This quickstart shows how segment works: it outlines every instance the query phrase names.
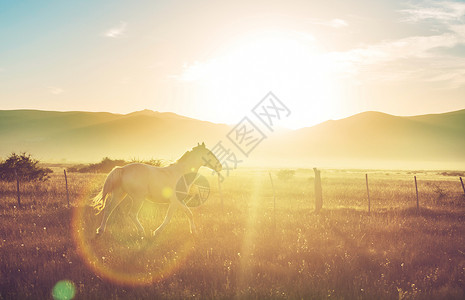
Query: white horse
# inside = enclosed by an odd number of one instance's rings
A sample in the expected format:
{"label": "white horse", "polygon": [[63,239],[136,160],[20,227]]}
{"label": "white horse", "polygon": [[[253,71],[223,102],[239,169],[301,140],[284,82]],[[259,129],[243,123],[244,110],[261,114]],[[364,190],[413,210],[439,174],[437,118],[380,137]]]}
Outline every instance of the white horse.
{"label": "white horse", "polygon": [[145,232],[143,227],[138,220],[138,214],[145,200],[149,200],[157,203],[169,203],[168,211],[163,222],[153,233],[154,236],[161,232],[170,221],[177,208],[181,208],[189,218],[190,229],[191,233],[195,233],[195,227],[191,210],[181,200],[177,199],[175,189],[177,183],[185,174],[192,173],[197,173],[200,166],[205,166],[217,172],[221,171],[222,165],[211,151],[202,143],[193,148],[191,151],[187,151],[178,161],[166,167],[156,167],[145,164],[137,163],[130,164],[122,167],[115,167],[108,175],[106,179],[102,191],[92,200],[92,206],[99,211],[97,214],[103,211],[103,219],[100,226],[97,230],[97,235],[101,235],[105,230],[108,218],[116,207],[128,196],[132,199],[132,205],[129,211],[129,216],[137,228],[139,234],[143,236]]}

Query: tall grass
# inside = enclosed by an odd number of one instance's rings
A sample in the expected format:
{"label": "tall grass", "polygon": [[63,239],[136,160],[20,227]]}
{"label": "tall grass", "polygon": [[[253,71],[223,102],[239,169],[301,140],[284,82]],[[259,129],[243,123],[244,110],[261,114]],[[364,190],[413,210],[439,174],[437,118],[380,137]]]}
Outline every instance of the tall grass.
{"label": "tall grass", "polygon": [[[313,214],[313,171],[299,169],[291,179],[282,181],[276,179],[276,171],[270,171],[274,177],[277,199],[276,211],[273,210],[273,196],[267,170],[244,170],[233,173],[223,183],[224,213],[222,213],[215,179],[206,171],[212,187],[210,198],[204,205],[193,210],[199,234],[190,236],[187,218],[180,211],[158,239],[141,239],[126,213],[129,203],[123,203],[111,217],[105,234],[100,240],[93,237],[101,217],[83,204],[95,194],[103,183],[105,175],[71,173],[68,178],[73,209],[67,209],[63,175],[56,171],[48,183],[21,185],[24,209],[15,208],[15,186],[4,183],[0,184],[0,299],[50,299],[53,286],[60,280],[67,279],[74,283],[77,299],[131,299],[184,298],[215,299],[221,298],[366,299],[461,299],[465,296],[465,221],[464,199],[458,179],[432,174],[419,174],[420,214],[415,209],[416,196],[412,173],[369,172],[372,214],[366,212],[366,190],[363,172],[322,171],[324,208],[319,215]],[[166,211],[166,205],[145,204],[139,216],[145,229],[153,229],[160,224]]]}

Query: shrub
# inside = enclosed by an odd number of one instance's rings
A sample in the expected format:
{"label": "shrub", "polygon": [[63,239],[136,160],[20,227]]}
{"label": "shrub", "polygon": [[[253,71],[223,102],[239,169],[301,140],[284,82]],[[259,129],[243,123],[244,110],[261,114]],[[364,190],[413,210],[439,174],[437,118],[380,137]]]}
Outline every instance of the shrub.
{"label": "shrub", "polygon": [[105,157],[98,163],[92,164],[82,167],[78,169],[78,172],[85,173],[105,173],[110,172],[113,168],[117,166],[121,166],[127,164],[124,160],[113,160],[107,157]]}
{"label": "shrub", "polygon": [[295,170],[286,169],[282,169],[277,172],[277,176],[279,180],[283,180],[285,181],[291,179],[295,174]]}
{"label": "shrub", "polygon": [[163,160],[157,159],[153,159],[153,158],[149,160],[141,160],[133,158],[129,163],[142,163],[158,167],[160,167],[164,165]]}
{"label": "shrub", "polygon": [[438,173],[439,175],[448,176],[454,176],[461,177],[465,176],[465,172],[459,171],[446,171]]}
{"label": "shrub", "polygon": [[13,153],[7,158],[5,162],[0,163],[0,180],[5,181],[12,181],[16,180],[16,174],[23,181],[46,181],[49,177],[49,173],[54,172],[48,168],[42,168],[38,166],[39,162],[38,160],[32,158],[30,154],[24,152],[19,154]]}
{"label": "shrub", "polygon": [[162,161],[160,160],[152,159],[144,161],[144,160],[133,159],[130,161],[126,161],[121,159],[117,159],[113,160],[105,156],[99,163],[84,165],[79,165],[73,166],[68,168],[68,172],[92,173],[107,173],[111,171],[114,167],[119,166],[123,166],[132,163],[143,163],[155,166],[162,166]]}

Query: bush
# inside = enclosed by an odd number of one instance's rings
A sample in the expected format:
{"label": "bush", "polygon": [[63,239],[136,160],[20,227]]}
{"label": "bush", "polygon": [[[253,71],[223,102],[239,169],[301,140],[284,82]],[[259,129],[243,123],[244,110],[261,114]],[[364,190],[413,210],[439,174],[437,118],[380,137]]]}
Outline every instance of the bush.
{"label": "bush", "polygon": [[160,167],[164,165],[163,161],[159,159],[153,159],[153,158],[149,160],[141,160],[133,158],[129,163],[142,163],[158,167]]}
{"label": "bush", "polygon": [[16,181],[16,172],[21,181],[45,181],[49,178],[48,174],[54,172],[48,168],[42,168],[38,166],[39,161],[32,158],[30,154],[24,152],[19,154],[13,153],[7,158],[5,162],[0,163],[0,181]]}
{"label": "bush", "polygon": [[127,164],[124,160],[113,160],[107,157],[104,157],[101,162],[84,166],[78,169],[77,171],[83,173],[106,173],[110,172],[113,168],[117,166],[121,166]]}
{"label": "bush", "polygon": [[446,171],[438,173],[439,175],[448,176],[452,176],[463,177],[465,176],[465,172],[457,171]]}
{"label": "bush", "polygon": [[132,163],[143,163],[159,167],[162,165],[162,161],[153,159],[145,161],[141,160],[133,159],[131,161],[127,161],[119,159],[113,160],[105,156],[99,163],[84,165],[80,165],[74,166],[67,168],[68,172],[92,173],[107,173],[111,171],[114,167],[119,166],[123,166]]}
{"label": "bush", "polygon": [[286,169],[282,169],[277,172],[277,176],[279,180],[283,180],[285,181],[291,179],[295,174],[295,170]]}

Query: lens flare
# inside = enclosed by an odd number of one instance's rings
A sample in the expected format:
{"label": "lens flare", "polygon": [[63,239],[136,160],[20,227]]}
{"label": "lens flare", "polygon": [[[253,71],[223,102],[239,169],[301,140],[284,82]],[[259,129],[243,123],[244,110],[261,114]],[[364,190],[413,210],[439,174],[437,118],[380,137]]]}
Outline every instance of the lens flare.
{"label": "lens flare", "polygon": [[58,282],[57,282],[54,287],[53,286],[52,293],[53,299],[58,300],[69,300],[74,298],[75,294],[75,288],[74,283],[68,280],[62,280]]}
{"label": "lens flare", "polygon": [[173,189],[169,187],[164,187],[162,190],[162,194],[163,198],[168,199],[173,195]]}
{"label": "lens flare", "polygon": [[[130,219],[124,215],[125,208],[123,203],[122,209],[116,209],[111,216],[106,231],[102,237],[96,238],[95,231],[101,220],[101,215],[95,215],[95,211],[85,203],[87,199],[81,199],[79,204],[73,209],[72,225],[73,238],[78,252],[85,264],[98,276],[115,283],[128,286],[144,285],[159,281],[170,276],[181,266],[185,263],[194,246],[193,239],[188,235],[170,234],[166,229],[155,241],[149,238],[141,239],[135,232],[135,228]],[[148,221],[153,223],[152,228],[157,226],[155,216]],[[155,209],[162,209],[165,207],[155,207]],[[149,210],[143,215],[149,215]]]}

